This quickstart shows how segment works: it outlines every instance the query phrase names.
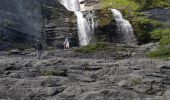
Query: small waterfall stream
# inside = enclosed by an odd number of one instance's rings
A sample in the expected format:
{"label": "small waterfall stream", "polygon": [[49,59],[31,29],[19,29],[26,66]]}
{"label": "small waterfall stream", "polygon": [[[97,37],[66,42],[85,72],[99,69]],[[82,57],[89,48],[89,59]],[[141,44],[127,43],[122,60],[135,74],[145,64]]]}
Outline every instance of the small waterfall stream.
{"label": "small waterfall stream", "polygon": [[116,20],[116,22],[118,30],[117,30],[120,35],[121,33],[123,41],[128,44],[136,44],[137,41],[136,40],[135,35],[134,35],[132,26],[129,21],[124,19],[120,11],[116,9],[111,9],[112,12],[115,20]]}
{"label": "small waterfall stream", "polygon": [[91,21],[89,20],[94,21],[90,18],[89,19],[85,17],[84,16],[83,12],[81,11],[80,4],[78,0],[60,0],[60,3],[64,6],[70,11],[73,11],[75,14],[77,18],[78,33],[79,39],[79,44],[82,45],[88,45],[91,41],[92,36],[94,32],[94,26],[93,24],[95,22],[92,22],[92,25],[90,22]]}

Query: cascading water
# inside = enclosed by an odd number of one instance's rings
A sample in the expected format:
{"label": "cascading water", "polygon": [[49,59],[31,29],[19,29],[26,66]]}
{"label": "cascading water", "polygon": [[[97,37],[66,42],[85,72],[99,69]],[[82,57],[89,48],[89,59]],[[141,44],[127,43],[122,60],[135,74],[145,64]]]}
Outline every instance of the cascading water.
{"label": "cascading water", "polygon": [[94,31],[93,27],[94,28],[89,22],[87,19],[87,18],[84,17],[83,12],[81,12],[80,4],[78,0],[60,0],[60,3],[68,9],[69,11],[73,11],[75,14],[77,18],[78,32],[79,40],[79,44],[82,45],[88,45],[91,41],[91,39]]}
{"label": "cascading water", "polygon": [[111,9],[112,12],[115,20],[116,20],[116,22],[119,34],[123,35],[122,36],[122,38],[125,43],[132,44],[136,44],[136,39],[134,35],[132,26],[129,21],[124,19],[120,11],[116,9]]}

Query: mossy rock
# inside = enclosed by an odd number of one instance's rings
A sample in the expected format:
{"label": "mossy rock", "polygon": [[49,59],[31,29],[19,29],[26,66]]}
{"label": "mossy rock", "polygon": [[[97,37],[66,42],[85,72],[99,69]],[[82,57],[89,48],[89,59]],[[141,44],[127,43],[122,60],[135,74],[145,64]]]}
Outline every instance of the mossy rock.
{"label": "mossy rock", "polygon": [[42,75],[47,76],[67,76],[67,70],[65,69],[57,69],[53,68],[49,68],[47,69],[42,71]]}

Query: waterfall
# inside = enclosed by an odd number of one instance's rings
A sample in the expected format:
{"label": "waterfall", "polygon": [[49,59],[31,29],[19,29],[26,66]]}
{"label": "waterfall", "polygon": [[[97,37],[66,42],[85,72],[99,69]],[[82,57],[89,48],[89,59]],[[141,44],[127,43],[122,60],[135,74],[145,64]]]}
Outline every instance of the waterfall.
{"label": "waterfall", "polygon": [[118,33],[122,35],[122,38],[125,43],[132,44],[136,44],[136,39],[134,35],[132,26],[129,21],[124,19],[120,11],[116,9],[111,9],[112,12],[115,20],[116,20],[116,24],[118,29],[117,28]]}
{"label": "waterfall", "polygon": [[79,39],[79,44],[82,45],[88,45],[91,41],[92,36],[94,32],[94,28],[93,26],[88,19],[89,18],[84,17],[84,13],[81,11],[80,4],[79,2],[83,0],[77,1],[79,0],[60,0],[60,2],[64,7],[70,11],[73,11],[75,14],[77,18],[78,33]]}

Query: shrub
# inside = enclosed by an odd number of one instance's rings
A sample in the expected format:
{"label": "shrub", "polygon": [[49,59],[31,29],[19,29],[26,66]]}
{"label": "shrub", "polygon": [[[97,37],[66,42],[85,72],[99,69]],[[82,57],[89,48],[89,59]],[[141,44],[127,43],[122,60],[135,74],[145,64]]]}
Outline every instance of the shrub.
{"label": "shrub", "polygon": [[170,29],[156,29],[151,32],[150,33],[152,39],[154,39],[159,40],[165,37],[170,36]]}
{"label": "shrub", "polygon": [[156,28],[162,25],[161,24],[161,23],[157,21],[150,19],[147,18],[143,16],[139,16],[132,19],[132,25],[134,26],[134,30],[135,34],[138,38],[139,41],[145,42],[149,42],[151,38],[151,37],[149,33],[151,31],[155,28]]}
{"label": "shrub", "polygon": [[92,53],[97,51],[104,50],[107,48],[108,44],[106,43],[104,43],[100,42],[102,43],[90,44],[92,45],[83,46],[74,50],[75,52],[84,53]]}
{"label": "shrub", "polygon": [[155,40],[159,40],[160,47],[156,50],[154,51],[149,52],[147,55],[151,58],[159,58],[170,59],[170,48],[166,46],[170,44],[170,29],[155,29],[157,30],[152,30],[154,31],[150,32],[151,36],[151,38]]}
{"label": "shrub", "polygon": [[160,45],[169,45],[170,43],[170,35],[165,37],[161,39],[160,40]]}
{"label": "shrub", "polygon": [[[101,9],[99,13],[98,11],[99,24],[99,25],[104,26],[110,24],[113,20],[112,14],[111,11],[110,11],[107,9]],[[106,19],[107,19],[107,20],[106,21]]]}
{"label": "shrub", "polygon": [[131,84],[133,86],[141,84],[141,81],[143,81],[139,78],[135,78],[137,79],[132,79]]}
{"label": "shrub", "polygon": [[42,73],[43,75],[48,76],[57,76],[59,73],[56,69],[52,68],[51,68],[44,70]]}
{"label": "shrub", "polygon": [[170,55],[170,48],[164,47],[159,47],[157,50],[153,51],[147,53],[148,57],[153,58],[164,58],[169,59]]}

